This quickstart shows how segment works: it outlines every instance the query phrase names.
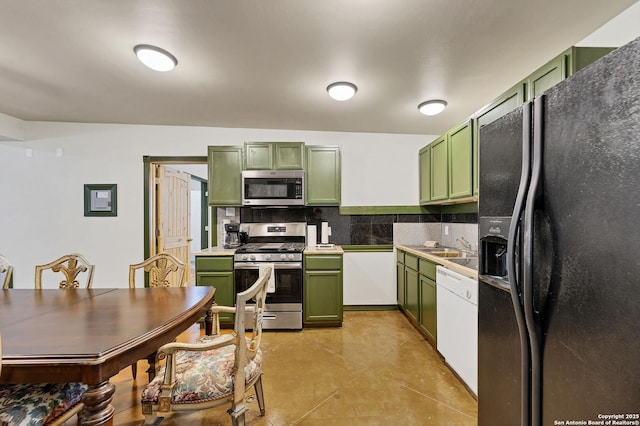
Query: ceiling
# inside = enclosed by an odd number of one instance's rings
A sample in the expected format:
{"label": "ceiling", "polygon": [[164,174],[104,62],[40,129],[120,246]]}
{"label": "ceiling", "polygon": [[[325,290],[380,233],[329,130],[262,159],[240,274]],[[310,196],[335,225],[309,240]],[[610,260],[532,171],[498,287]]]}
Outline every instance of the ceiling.
{"label": "ceiling", "polygon": [[[441,135],[550,59],[587,36],[636,1],[627,0],[365,0],[0,0],[0,112],[22,120],[344,131]],[[149,70],[135,59],[133,45],[154,44],[173,53],[180,63],[172,72],[160,73]],[[343,103],[330,99],[325,91],[327,84],[342,80],[354,82],[359,89],[355,97]],[[417,104],[428,99],[446,99],[449,105],[443,114],[429,118],[418,113]]]}

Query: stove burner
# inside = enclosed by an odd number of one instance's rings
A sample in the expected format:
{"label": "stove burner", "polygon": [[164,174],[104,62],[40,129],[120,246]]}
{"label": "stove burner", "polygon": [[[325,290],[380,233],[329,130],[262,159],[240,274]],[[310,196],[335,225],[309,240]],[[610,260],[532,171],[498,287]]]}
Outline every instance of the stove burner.
{"label": "stove burner", "polygon": [[290,253],[302,252],[304,249],[304,243],[249,243],[239,247],[236,251],[236,253],[278,253],[285,252]]}

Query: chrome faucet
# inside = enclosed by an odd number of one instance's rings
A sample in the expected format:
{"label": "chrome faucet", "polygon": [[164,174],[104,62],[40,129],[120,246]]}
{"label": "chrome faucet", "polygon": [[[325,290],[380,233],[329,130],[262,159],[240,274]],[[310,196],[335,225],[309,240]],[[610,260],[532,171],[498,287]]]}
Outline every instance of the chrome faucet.
{"label": "chrome faucet", "polygon": [[464,237],[461,237],[456,239],[456,242],[460,243],[463,247],[465,249],[470,252],[473,252],[472,247],[472,243],[468,242]]}

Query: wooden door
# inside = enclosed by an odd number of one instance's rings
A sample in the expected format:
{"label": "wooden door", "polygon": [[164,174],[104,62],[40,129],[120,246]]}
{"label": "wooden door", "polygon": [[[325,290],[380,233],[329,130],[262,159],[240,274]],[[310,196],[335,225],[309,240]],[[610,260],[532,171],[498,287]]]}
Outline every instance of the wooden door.
{"label": "wooden door", "polygon": [[[172,254],[184,263],[186,271],[190,271],[190,244],[191,240],[190,233],[190,185],[191,175],[166,166],[156,165],[156,253],[166,252]],[[190,283],[190,273],[185,273],[186,286]],[[171,282],[171,286],[178,286],[181,284]]]}

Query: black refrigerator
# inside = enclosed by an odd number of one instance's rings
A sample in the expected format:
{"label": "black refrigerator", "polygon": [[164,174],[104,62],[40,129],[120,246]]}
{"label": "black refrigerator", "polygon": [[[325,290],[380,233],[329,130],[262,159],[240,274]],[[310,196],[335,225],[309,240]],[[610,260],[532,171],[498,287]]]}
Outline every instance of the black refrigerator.
{"label": "black refrigerator", "polygon": [[640,425],[640,38],[616,50],[552,88],[539,97],[480,129],[479,150],[479,353],[478,426],[553,425]]}

